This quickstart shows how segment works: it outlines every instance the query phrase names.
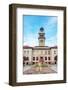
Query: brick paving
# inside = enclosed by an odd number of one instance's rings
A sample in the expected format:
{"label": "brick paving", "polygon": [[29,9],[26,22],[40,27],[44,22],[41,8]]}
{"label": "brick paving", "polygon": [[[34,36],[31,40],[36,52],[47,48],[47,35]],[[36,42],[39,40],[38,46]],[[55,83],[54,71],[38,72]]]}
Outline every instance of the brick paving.
{"label": "brick paving", "polygon": [[42,67],[40,71],[39,67],[32,66],[30,69],[24,71],[23,74],[45,74],[54,73],[58,73],[49,67]]}

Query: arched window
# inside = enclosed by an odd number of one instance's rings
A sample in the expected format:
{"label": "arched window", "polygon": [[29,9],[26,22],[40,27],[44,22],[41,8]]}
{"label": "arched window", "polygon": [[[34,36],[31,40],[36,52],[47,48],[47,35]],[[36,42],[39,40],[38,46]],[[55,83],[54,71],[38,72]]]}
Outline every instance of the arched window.
{"label": "arched window", "polygon": [[55,55],[54,60],[57,61],[57,56],[56,57]]}
{"label": "arched window", "polygon": [[56,65],[57,63],[57,56],[54,57],[55,63]]}
{"label": "arched window", "polygon": [[24,55],[23,60],[29,60],[29,57],[25,57]]}
{"label": "arched window", "polygon": [[48,60],[50,60],[50,57],[48,57]]}
{"label": "arched window", "polygon": [[45,57],[45,60],[47,60],[47,57]]}
{"label": "arched window", "polygon": [[38,60],[38,57],[36,57],[36,60]]}
{"label": "arched window", "polygon": [[47,55],[47,51],[45,51],[45,55]]}
{"label": "arched window", "polygon": [[29,57],[26,57],[27,60],[29,60]]}
{"label": "arched window", "polygon": [[50,55],[50,51],[48,51],[49,56]]}
{"label": "arched window", "polygon": [[35,60],[35,57],[33,57],[33,60]]}

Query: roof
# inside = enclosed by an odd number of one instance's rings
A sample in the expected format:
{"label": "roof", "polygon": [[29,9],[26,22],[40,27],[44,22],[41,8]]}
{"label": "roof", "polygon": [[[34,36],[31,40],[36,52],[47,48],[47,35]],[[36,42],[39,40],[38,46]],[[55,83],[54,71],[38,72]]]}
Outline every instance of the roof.
{"label": "roof", "polygon": [[28,48],[34,48],[30,46],[23,46],[23,48],[27,49]]}
{"label": "roof", "polygon": [[24,49],[30,49],[39,50],[39,49],[43,50],[47,50],[57,48],[57,46],[50,47],[48,46],[37,46],[33,47],[29,46],[23,46]]}
{"label": "roof", "polygon": [[36,46],[32,49],[36,50],[34,49],[40,50],[38,49],[43,50],[49,50],[51,48],[47,46]]}
{"label": "roof", "polygon": [[54,46],[49,48],[53,49],[51,48],[57,48],[57,46]]}

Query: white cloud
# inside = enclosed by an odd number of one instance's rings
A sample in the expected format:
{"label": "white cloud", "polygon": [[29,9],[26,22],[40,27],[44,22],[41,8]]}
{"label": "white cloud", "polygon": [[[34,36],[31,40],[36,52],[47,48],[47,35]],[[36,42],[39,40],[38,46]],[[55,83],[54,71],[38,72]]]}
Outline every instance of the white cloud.
{"label": "white cloud", "polygon": [[47,46],[56,46],[57,44],[57,36],[58,35],[54,36],[46,40],[45,42]]}
{"label": "white cloud", "polygon": [[[52,29],[55,23],[56,23],[57,19],[56,17],[51,17],[53,18],[49,19],[47,23],[44,23],[44,27],[46,31],[46,29],[49,30],[51,30],[51,27]],[[50,29],[48,28],[50,27]]]}

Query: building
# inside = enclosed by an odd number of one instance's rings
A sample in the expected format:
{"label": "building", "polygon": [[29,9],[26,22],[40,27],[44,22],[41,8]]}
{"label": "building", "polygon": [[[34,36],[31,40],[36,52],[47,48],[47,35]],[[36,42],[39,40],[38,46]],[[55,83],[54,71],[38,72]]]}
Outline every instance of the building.
{"label": "building", "polygon": [[45,42],[46,38],[45,37],[44,29],[45,28],[41,27],[39,33],[38,32],[39,36],[38,38],[39,46],[32,47],[28,46],[24,46],[23,49],[23,54],[24,52],[23,57],[23,64],[26,65],[31,64],[35,64],[39,62],[39,60],[41,60],[45,63],[50,64],[57,64],[57,46],[52,47],[46,46],[45,47]]}

